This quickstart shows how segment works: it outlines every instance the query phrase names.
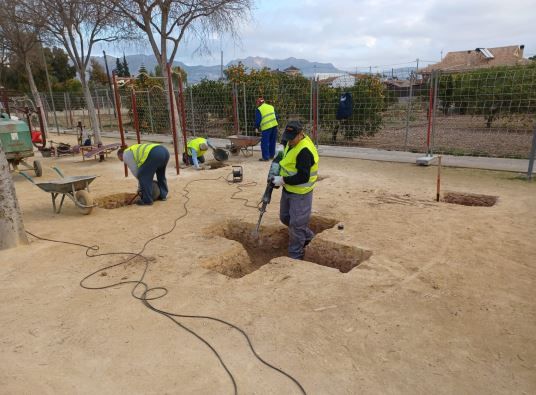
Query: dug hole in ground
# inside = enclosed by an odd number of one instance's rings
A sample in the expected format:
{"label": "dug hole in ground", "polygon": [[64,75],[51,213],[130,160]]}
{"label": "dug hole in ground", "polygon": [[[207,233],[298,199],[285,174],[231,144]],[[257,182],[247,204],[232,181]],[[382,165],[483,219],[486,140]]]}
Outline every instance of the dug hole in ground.
{"label": "dug hole in ground", "polygon": [[[536,394],[536,244],[536,185],[519,180],[511,173],[442,168],[442,181],[445,190],[499,197],[493,207],[474,207],[434,201],[436,168],[402,164],[322,157],[319,171],[322,178],[315,189],[313,226],[319,235],[308,248],[307,262],[284,258],[287,236],[278,219],[280,191],[275,191],[262,225],[260,246],[250,239],[259,211],[253,207],[263,194],[268,165],[253,158],[232,157],[230,163],[244,166],[243,190],[225,182],[230,166],[201,172],[183,168],[176,177],[172,159],[167,171],[170,190],[169,200],[146,207],[114,205],[96,208],[86,217],[67,199],[59,216],[52,213],[50,197],[15,173],[14,178],[27,230],[42,237],[100,246],[99,252],[138,252],[145,241],[171,228],[175,219],[184,213],[183,187],[196,178],[214,179],[190,183],[189,215],[179,221],[173,232],[150,243],[144,253],[150,264],[145,280],[151,287],[167,287],[168,295],[151,303],[160,309],[176,313],[219,317],[241,327],[250,337],[259,356],[295,377],[310,394],[446,393]],[[130,393],[233,394],[233,384],[215,356],[202,342],[131,297],[132,283],[103,290],[81,289],[79,281],[93,271],[121,260],[121,256],[87,258],[83,248],[31,239],[31,245],[0,252],[0,311],[1,393],[17,394],[36,393]],[[255,360],[242,335],[226,326],[210,320],[179,319],[215,347],[236,379],[239,394],[299,394],[293,382]],[[133,177],[124,178],[122,164],[112,155],[103,163],[78,157],[43,158],[44,178],[56,178],[50,167],[59,166],[66,175],[99,175],[90,187],[94,198],[135,193],[138,184]],[[86,284],[96,287],[139,278],[144,266],[142,260],[136,259],[90,278]]]}

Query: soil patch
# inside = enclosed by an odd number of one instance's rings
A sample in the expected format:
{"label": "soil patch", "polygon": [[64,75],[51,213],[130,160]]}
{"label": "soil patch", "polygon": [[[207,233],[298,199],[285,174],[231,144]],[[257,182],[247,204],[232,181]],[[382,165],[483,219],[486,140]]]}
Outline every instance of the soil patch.
{"label": "soil patch", "polygon": [[113,209],[126,206],[131,202],[136,195],[135,193],[118,193],[115,194],[99,197],[95,199],[96,204],[101,208],[109,209]]}
{"label": "soil patch", "polygon": [[468,206],[478,206],[489,207],[494,206],[498,199],[498,197],[496,196],[485,195],[479,194],[461,193],[453,192],[446,192],[443,197],[442,201],[450,203]]}
{"label": "soil patch", "polygon": [[209,170],[219,169],[220,168],[229,166],[230,165],[225,162],[222,162],[214,160],[208,160],[210,161],[206,161],[205,164],[206,165],[210,166]]}

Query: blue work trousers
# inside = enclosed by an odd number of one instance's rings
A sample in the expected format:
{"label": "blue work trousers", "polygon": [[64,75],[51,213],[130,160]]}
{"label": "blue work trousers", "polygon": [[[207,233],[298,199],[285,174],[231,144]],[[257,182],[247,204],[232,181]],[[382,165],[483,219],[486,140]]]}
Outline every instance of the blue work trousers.
{"label": "blue work trousers", "polygon": [[142,199],[145,204],[150,204],[153,202],[152,193],[152,185],[153,179],[156,173],[158,186],[160,190],[160,198],[165,199],[168,194],[168,188],[166,178],[166,167],[170,157],[169,151],[164,146],[160,145],[153,148],[149,153],[147,158],[140,168],[139,168],[137,176],[142,194]]}
{"label": "blue work trousers", "polygon": [[275,156],[276,142],[277,144],[278,131],[277,126],[274,127],[261,132],[261,143],[262,159],[267,160],[271,159]]}

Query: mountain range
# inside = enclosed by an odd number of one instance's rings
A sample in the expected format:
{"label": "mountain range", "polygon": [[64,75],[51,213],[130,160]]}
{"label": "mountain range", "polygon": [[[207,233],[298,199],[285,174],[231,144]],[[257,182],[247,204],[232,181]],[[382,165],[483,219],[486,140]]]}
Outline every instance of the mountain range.
{"label": "mountain range", "polygon": [[[240,62],[250,69],[260,69],[267,67],[273,70],[283,70],[291,66],[298,67],[304,76],[308,77],[318,73],[344,73],[344,71],[337,69],[332,63],[326,63],[312,62],[304,59],[300,59],[292,57],[285,59],[273,59],[262,57],[249,57],[242,59],[235,59],[223,66],[225,68],[231,65],[235,65]],[[179,66],[186,71],[188,82],[193,83],[199,82],[203,79],[216,80],[220,78],[221,74],[221,65],[215,65],[211,66],[197,65],[193,66],[187,65],[179,61],[174,61],[173,66]],[[136,54],[126,56],[126,60],[128,64],[130,72],[135,75],[142,65],[149,71],[154,71],[157,64],[156,58],[151,55]],[[107,55],[107,60],[110,71],[115,68],[117,58]],[[104,56],[94,57],[100,64],[104,66]]]}

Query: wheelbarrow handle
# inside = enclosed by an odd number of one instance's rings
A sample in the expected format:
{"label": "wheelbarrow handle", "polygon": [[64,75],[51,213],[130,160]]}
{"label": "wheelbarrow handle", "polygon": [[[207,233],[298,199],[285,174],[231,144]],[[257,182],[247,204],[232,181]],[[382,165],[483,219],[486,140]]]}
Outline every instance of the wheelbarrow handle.
{"label": "wheelbarrow handle", "polygon": [[58,173],[59,176],[63,178],[65,177],[61,170],[57,167],[52,167],[53,170],[57,173]]}
{"label": "wheelbarrow handle", "polygon": [[34,182],[32,177],[21,171],[17,172],[20,174],[28,180],[33,184],[35,185],[35,182]]}

